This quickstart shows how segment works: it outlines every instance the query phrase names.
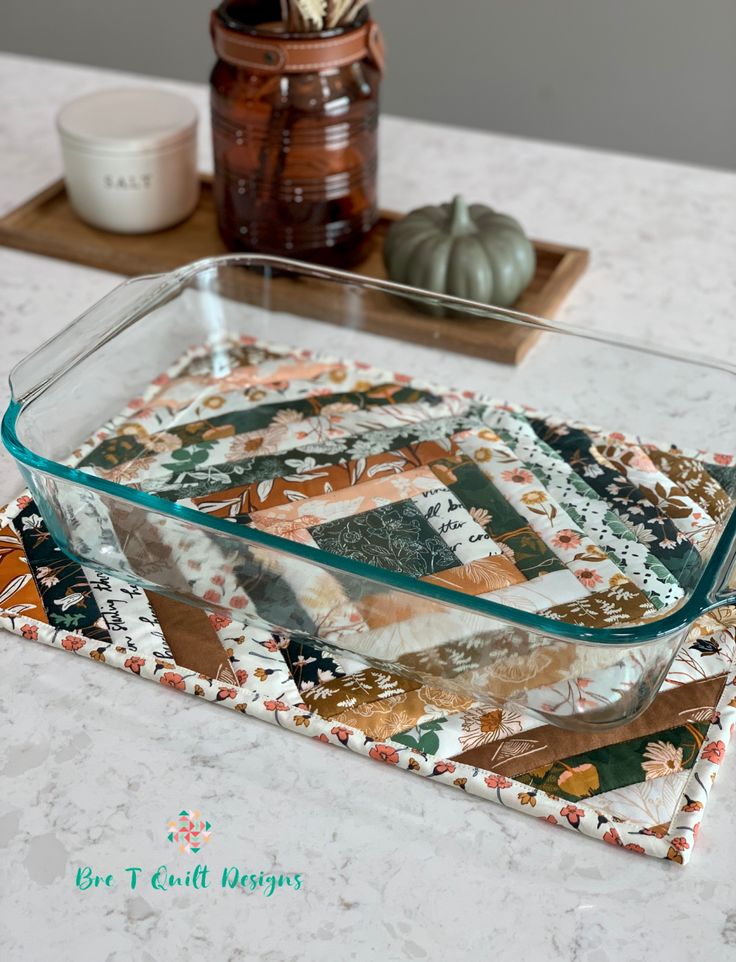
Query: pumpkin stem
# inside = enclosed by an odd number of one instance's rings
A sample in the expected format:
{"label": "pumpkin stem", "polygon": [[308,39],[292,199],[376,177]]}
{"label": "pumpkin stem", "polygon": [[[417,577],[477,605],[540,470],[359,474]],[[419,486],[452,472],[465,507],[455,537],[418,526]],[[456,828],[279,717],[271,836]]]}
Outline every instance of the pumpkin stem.
{"label": "pumpkin stem", "polygon": [[458,194],[453,199],[450,210],[450,230],[452,234],[458,234],[467,233],[473,229],[473,224],[467,206],[463,197]]}

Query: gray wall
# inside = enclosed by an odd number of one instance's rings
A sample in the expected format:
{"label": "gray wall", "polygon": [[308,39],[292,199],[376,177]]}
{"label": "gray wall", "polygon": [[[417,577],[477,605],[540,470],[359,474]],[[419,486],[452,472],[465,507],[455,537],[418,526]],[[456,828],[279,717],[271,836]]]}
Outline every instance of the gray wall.
{"label": "gray wall", "polygon": [[[374,0],[373,10],[388,36],[389,64],[383,99],[385,110],[409,116],[605,148],[619,149],[736,169],[736,0]],[[6,50],[190,80],[205,80],[212,60],[207,28],[208,0],[41,0],[31,3],[4,0],[0,20],[0,47]]]}

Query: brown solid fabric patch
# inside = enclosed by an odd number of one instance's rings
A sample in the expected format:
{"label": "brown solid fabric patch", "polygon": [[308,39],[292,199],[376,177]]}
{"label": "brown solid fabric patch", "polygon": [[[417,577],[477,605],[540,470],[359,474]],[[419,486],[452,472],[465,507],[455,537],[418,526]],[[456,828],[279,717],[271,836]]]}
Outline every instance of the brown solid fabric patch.
{"label": "brown solid fabric patch", "polygon": [[408,597],[400,592],[384,592],[380,594],[368,595],[360,600],[360,611],[370,629],[378,629],[397,624],[415,618],[437,614],[440,609],[439,605],[432,600],[419,597]]}
{"label": "brown solid fabric patch", "polygon": [[717,704],[726,681],[726,674],[721,674],[709,679],[684,685],[659,694],[648,709],[629,724],[597,733],[568,731],[552,726],[544,726],[484,744],[453,756],[453,761],[493,771],[508,777],[515,777],[524,773],[550,765],[563,759],[632,740],[693,721],[709,720],[712,713],[712,706]]}
{"label": "brown solid fabric patch", "polygon": [[206,613],[201,609],[152,592],[146,592],[147,597],[170,647],[176,663],[211,678],[232,684],[237,684],[237,680],[230,664],[229,659]]}

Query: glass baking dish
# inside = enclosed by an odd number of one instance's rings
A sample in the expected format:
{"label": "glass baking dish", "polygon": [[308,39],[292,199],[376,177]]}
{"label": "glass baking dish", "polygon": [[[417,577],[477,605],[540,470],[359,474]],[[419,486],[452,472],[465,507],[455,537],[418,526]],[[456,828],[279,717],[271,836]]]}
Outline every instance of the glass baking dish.
{"label": "glass baking dish", "polygon": [[[449,403],[517,403],[585,425],[599,425],[643,442],[656,442],[727,465],[736,449],[735,368],[722,362],[670,355],[663,349],[428,292],[268,256],[238,255],[203,260],[168,274],[129,280],[17,365],[11,376],[12,398],[2,424],[3,442],[17,461],[54,540],[79,563],[235,619],[320,639],[321,644],[344,657],[537,715],[553,725],[579,730],[611,727],[631,719],[648,706],[694,621],[713,608],[736,601],[732,580],[736,526],[732,504],[711,531],[695,571],[690,571],[677,605],[632,624],[597,627],[575,624],[447,587],[204,512],[116,471],[95,471],[84,460],[100,441],[102,424],[128,444],[126,412],[143,410],[152,391],[188,360],[188,371],[203,383],[238,384],[237,344],[287,345],[305,359],[358,358],[361,366],[403,371],[393,379],[430,390],[440,383],[460,386],[445,396]],[[518,327],[543,335],[520,366],[492,362],[484,330],[498,338]],[[332,593],[337,589],[350,610],[378,612],[369,631],[358,631],[351,613],[339,625]],[[731,500],[735,493],[728,472],[721,480]],[[305,620],[303,602],[308,596],[310,617]]]}

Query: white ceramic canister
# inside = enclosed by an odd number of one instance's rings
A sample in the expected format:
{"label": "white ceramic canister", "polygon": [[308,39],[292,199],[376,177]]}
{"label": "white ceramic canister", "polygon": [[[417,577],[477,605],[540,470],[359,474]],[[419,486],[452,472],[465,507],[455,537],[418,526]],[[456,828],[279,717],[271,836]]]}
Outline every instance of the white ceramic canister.
{"label": "white ceramic canister", "polygon": [[155,89],[133,88],[99,91],[76,99],[61,109],[57,119],[63,154],[66,186],[72,206],[81,218],[94,226],[118,233],[145,233],[170,227],[189,216],[196,205],[199,193],[197,169],[197,110],[189,100],[176,94]]}

